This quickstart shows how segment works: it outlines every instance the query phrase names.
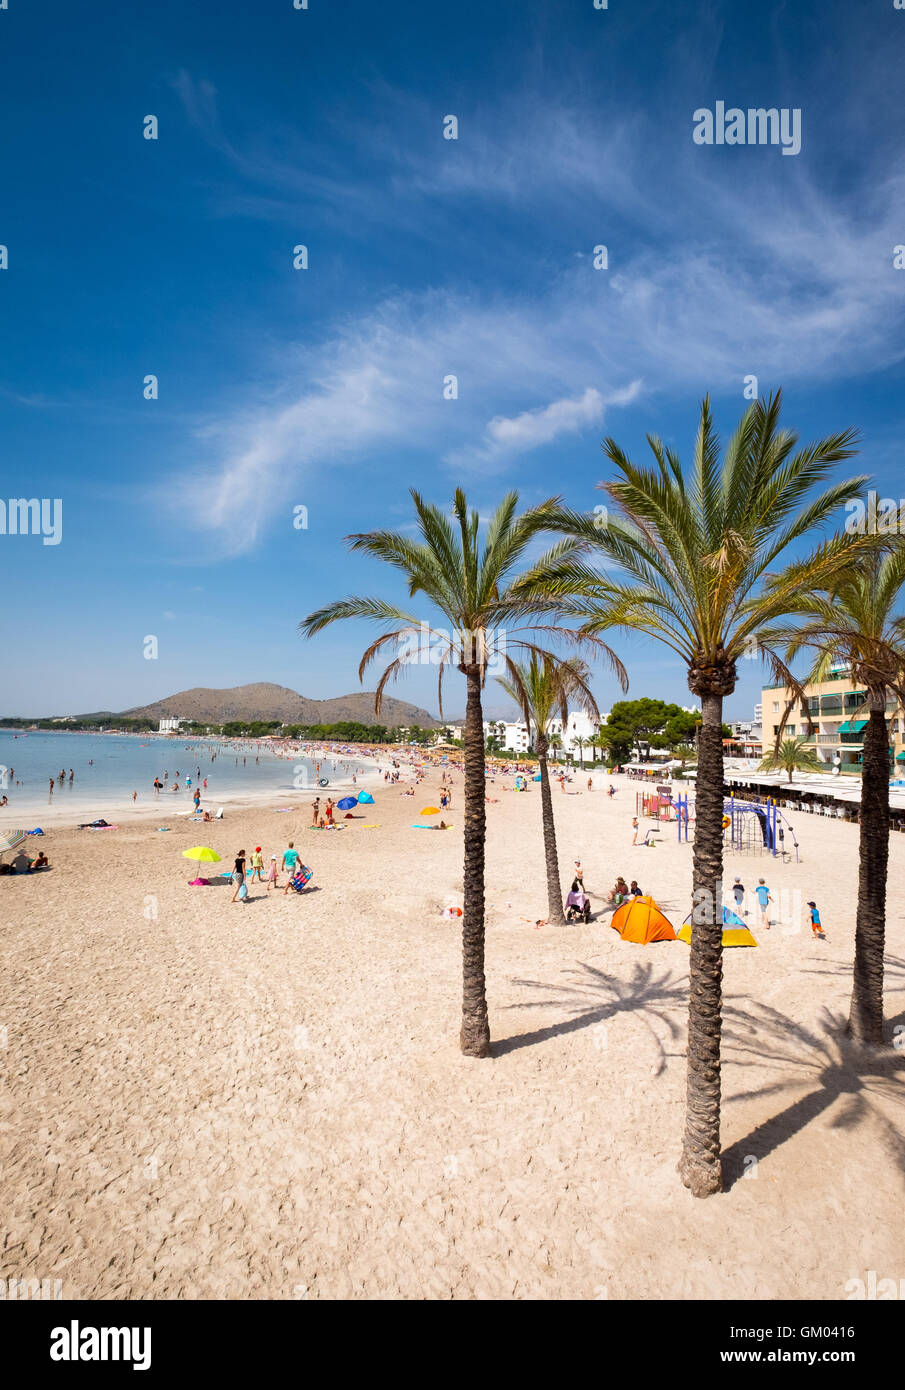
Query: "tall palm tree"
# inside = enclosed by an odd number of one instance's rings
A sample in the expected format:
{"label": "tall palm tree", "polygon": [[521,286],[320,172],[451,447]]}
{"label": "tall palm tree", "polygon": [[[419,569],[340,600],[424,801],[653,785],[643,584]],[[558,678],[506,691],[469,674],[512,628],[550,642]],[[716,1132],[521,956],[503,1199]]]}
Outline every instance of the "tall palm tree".
{"label": "tall palm tree", "polygon": [[[539,763],[542,816],[548,895],[548,920],[557,923],[564,922],[563,907],[554,819],[547,760],[550,723],[557,716],[566,726],[570,699],[592,717],[599,718],[599,712],[589,685],[590,672],[579,657],[557,662],[551,655],[542,657],[532,654],[528,662],[508,662],[508,677],[498,677],[498,682],[520,709],[528,728],[535,730],[535,750]],[[624,690],[628,684],[621,662],[614,655],[611,659]]]}
{"label": "tall palm tree", "polygon": [[806,741],[803,737],[785,739],[764,756],[758,767],[757,771],[782,771],[787,774],[789,785],[793,783],[793,775],[795,771],[825,772],[825,765],[813,749],[809,747]]}
{"label": "tall palm tree", "polygon": [[[510,659],[510,652],[543,653],[532,637],[531,615],[539,605],[525,596],[537,589],[536,574],[577,557],[586,546],[580,538],[559,539],[545,556],[519,574],[515,572],[538,535],[548,530],[560,511],[558,498],[549,499],[517,515],[518,494],[510,491],[491,517],[482,543],[478,511],[468,508],[464,492],[457,488],[451,516],[412,491],[419,540],[401,532],[377,531],[348,536],[349,547],[385,562],[404,575],[410,597],[420,594],[436,607],[450,625],[448,629],[428,627],[396,605],[372,597],[352,597],[326,605],[300,622],[300,631],[309,638],[340,619],[366,618],[381,624],[387,629],[364,651],[359,670],[360,679],[378,654],[395,648],[399,652],[383,671],[375,694],[375,711],[379,713],[385,686],[414,662],[427,660],[438,668],[438,700],[441,720],[444,673],[452,666],[465,675],[467,694],[465,727],[463,973],[463,1009],[460,1045],[466,1055],[485,1058],[491,1051],[485,984],[484,953],[486,795],[482,692],[488,671]],[[575,634],[556,625],[542,629],[569,640]],[[429,637],[430,651],[424,654],[423,635]]]}
{"label": "tall palm tree", "polygon": [[583,751],[586,741],[582,736],[576,735],[573,740],[574,745],[578,748],[579,753],[580,765],[583,771]]}
{"label": "tall palm tree", "polygon": [[554,757],[558,753],[562,746],[562,739],[559,733],[553,733],[548,740],[548,748],[554,753]]}
{"label": "tall palm tree", "polygon": [[[560,523],[563,530],[594,542],[614,568],[612,578],[571,557],[536,578],[537,591],[560,596],[559,613],[584,619],[582,631],[595,634],[614,627],[654,637],[686,664],[689,690],[701,700],[702,720],[698,742],[685,1135],[678,1171],[694,1195],[705,1196],[721,1189],[720,1126],[720,1067],[722,948],[723,699],[735,689],[737,659],[749,652],[760,628],[790,611],[798,586],[826,584],[838,572],[855,537],[834,536],[768,586],[764,580],[782,555],[856,495],[864,478],[831,485],[814,498],[811,491],[826,479],[834,463],[852,456],[855,434],[848,430],[797,450],[798,435],[780,427],[781,393],[752,403],[739,422],[722,458],[708,399],[703,402],[691,469],[685,471],[677,455],[656,437],[648,436],[655,467],[636,467],[611,437],[603,445],[619,476],[601,486],[610,500],[606,527],[573,512]],[[771,657],[774,669],[787,676],[785,665]]]}
{"label": "tall palm tree", "polygon": [[[899,537],[891,546],[860,557],[829,586],[802,593],[792,607],[803,619],[785,643],[785,656],[790,663],[804,649],[815,653],[814,664],[806,680],[807,684],[827,679],[831,665],[844,660],[855,683],[865,691],[863,710],[868,714],[863,743],[858,887],[853,984],[848,1029],[856,1041],[876,1046],[883,1043],[883,989],[889,829],[889,736],[885,708],[891,695],[905,705],[905,617],[900,615],[905,602],[905,544]],[[782,639],[782,632],[764,634],[767,641]]]}

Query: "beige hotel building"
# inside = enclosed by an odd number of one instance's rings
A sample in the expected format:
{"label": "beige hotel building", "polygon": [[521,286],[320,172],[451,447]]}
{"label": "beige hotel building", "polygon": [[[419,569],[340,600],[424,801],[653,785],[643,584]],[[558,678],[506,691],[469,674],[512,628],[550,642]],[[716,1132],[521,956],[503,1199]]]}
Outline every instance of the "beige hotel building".
{"label": "beige hotel building", "polygon": [[[790,712],[782,737],[804,737],[825,763],[829,773],[837,766],[842,774],[860,775],[863,746],[863,731],[867,724],[866,692],[854,683],[847,667],[837,666],[824,682],[804,685],[807,698],[807,709],[797,699]],[[764,687],[762,694],[762,741],[765,755],[773,747],[780,722],[792,692],[784,686]],[[888,724],[890,755],[895,761],[897,775],[905,775],[905,712],[897,700],[893,698],[887,701],[886,714]],[[813,723],[813,732],[808,736],[808,713]]]}

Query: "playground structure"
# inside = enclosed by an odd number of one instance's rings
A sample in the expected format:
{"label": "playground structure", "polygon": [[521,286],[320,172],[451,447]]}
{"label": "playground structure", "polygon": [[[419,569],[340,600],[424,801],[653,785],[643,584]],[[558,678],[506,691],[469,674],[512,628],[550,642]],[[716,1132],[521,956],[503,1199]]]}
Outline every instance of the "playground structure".
{"label": "playground structure", "polygon": [[[767,850],[773,857],[790,853],[785,846],[786,826],[789,833],[797,862],[799,862],[799,845],[792,824],[780,811],[775,801],[759,804],[730,798],[724,801],[723,829],[726,848],[739,853],[760,854]],[[685,792],[676,798],[674,806],[679,842],[689,841],[689,825],[694,823],[694,804]]]}
{"label": "playground structure", "polygon": [[656,791],[652,792],[636,792],[636,810],[635,814],[639,817],[643,816],[658,821],[671,821],[674,817],[675,806],[671,795]]}

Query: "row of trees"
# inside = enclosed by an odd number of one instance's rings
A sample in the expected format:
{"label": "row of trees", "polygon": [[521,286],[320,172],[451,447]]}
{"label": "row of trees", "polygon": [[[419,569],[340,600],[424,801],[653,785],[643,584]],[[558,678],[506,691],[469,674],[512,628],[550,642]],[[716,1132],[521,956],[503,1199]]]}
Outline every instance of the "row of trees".
{"label": "row of trees", "polygon": [[[507,677],[525,710],[533,708],[539,750],[546,727],[540,709],[561,697],[533,687],[580,675],[583,656],[603,658],[627,688],[627,673],[601,635],[612,630],[641,633],[662,644],[686,666],[689,689],[700,704],[692,905],[685,1129],[679,1167],[683,1182],[699,1197],[721,1190],[720,1073],[722,983],[723,701],[735,689],[738,660],[757,649],[778,681],[804,695],[788,664],[802,652],[814,657],[808,680],[820,679],[833,661],[844,660],[868,695],[870,718],[865,741],[855,962],[849,1029],[859,1044],[881,1044],[883,1037],[883,972],[888,824],[886,697],[891,690],[904,697],[905,629],[894,613],[905,578],[905,548],[899,538],[844,533],[811,539],[865,489],[866,476],[829,482],[834,465],[853,456],[855,435],[848,430],[799,449],[797,434],[780,427],[780,394],[747,409],[723,454],[705,398],[690,468],[657,438],[648,436],[654,465],[637,467],[611,438],[603,446],[617,476],[600,485],[608,498],[607,526],[551,498],[519,514],[515,492],[504,498],[481,535],[479,516],[457,489],[451,517],[412,490],[417,533],[376,531],[349,537],[350,548],[386,562],[403,577],[409,596],[421,595],[441,613],[447,629],[436,632],[440,710],[444,675],[454,667],[466,680],[462,1051],[476,1058],[491,1054],[484,967],[485,769],[482,696],[494,634],[505,631]],[[310,638],[337,620],[369,618],[384,629],[362,657],[360,676],[379,654],[397,649],[417,619],[397,604],[368,596],[332,603],[303,619],[300,630]],[[406,665],[397,654],[381,673],[376,696],[378,712],[385,687]],[[548,550],[532,563],[525,558],[544,532],[552,537]]]}

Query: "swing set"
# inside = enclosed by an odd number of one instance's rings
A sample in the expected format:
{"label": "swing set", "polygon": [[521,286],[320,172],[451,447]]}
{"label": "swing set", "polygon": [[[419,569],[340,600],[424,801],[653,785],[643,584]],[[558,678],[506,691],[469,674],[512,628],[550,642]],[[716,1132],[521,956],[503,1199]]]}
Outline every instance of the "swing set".
{"label": "swing set", "polygon": [[[773,856],[786,856],[784,823],[790,832],[796,863],[799,862],[799,846],[793,827],[774,802],[759,804],[740,801],[733,797],[724,801],[723,832],[726,848],[739,853],[762,854],[765,850]],[[676,797],[675,808],[679,843],[689,841],[689,825],[695,821],[694,806],[686,793]]]}

